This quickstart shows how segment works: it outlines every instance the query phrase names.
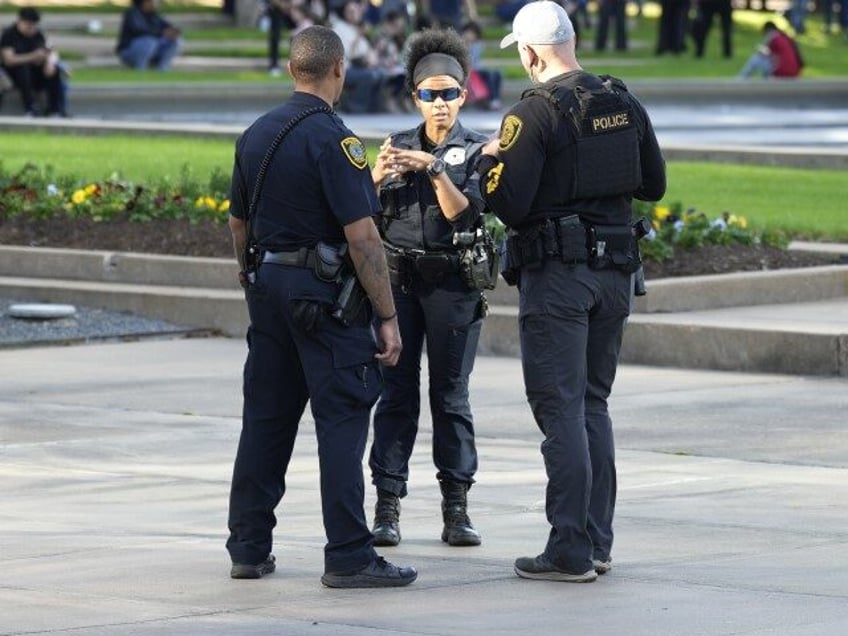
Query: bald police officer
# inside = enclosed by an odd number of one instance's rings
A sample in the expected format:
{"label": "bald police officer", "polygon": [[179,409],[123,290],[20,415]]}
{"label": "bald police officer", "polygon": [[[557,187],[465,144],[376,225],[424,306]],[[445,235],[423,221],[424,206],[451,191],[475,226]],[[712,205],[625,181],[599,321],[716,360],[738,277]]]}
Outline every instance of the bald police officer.
{"label": "bald police officer", "polygon": [[523,94],[521,101],[504,116],[499,138],[487,144],[478,167],[484,201],[509,228],[503,277],[519,286],[522,361],[527,398],[544,438],[541,449],[548,477],[546,512],[551,527],[547,543],[541,555],[516,559],[515,572],[523,578],[589,583],[611,568],[612,526],[616,489],[613,436],[607,403],[616,371],[624,324],[629,312],[632,275],[640,264],[631,220],[631,199],[659,200],[665,192],[665,165],[646,111],[618,79],[598,77],[582,70],[575,57],[574,29],[565,11],[556,2],[542,0],[525,5],[516,16],[511,33],[501,41],[502,49],[516,42],[521,62],[536,86]]}
{"label": "bald police officer", "polygon": [[[397,364],[401,342],[382,243],[372,217],[380,212],[362,144],[343,124],[331,108],[341,95],[345,73],[343,44],[331,29],[311,26],[292,39],[289,70],[296,84],[292,99],[256,120],[238,140],[232,182],[230,227],[242,271],[250,317],[247,360],[244,369],[243,425],[233,475],[230,499],[228,550],[232,560],[232,578],[260,578],[276,569],[271,550],[276,507],[285,492],[285,475],[305,404],[310,401],[318,439],[322,509],[326,534],[324,585],[331,587],[395,587],[409,584],[418,576],[414,568],[398,567],[377,556],[364,513],[363,457],[368,431],[370,410],[383,388],[380,366]],[[358,311],[339,294],[353,278],[344,275],[345,252],[371,304]],[[371,326],[373,312],[377,339]]]}

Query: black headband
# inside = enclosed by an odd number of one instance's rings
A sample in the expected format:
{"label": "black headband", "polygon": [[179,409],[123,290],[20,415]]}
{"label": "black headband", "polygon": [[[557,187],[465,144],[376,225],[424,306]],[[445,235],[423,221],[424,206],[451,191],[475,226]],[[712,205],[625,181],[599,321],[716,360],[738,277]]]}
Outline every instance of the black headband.
{"label": "black headband", "polygon": [[413,84],[417,86],[422,81],[433,76],[447,75],[456,79],[459,84],[462,84],[465,78],[461,64],[452,56],[442,53],[430,53],[421,58],[417,63],[413,72]]}

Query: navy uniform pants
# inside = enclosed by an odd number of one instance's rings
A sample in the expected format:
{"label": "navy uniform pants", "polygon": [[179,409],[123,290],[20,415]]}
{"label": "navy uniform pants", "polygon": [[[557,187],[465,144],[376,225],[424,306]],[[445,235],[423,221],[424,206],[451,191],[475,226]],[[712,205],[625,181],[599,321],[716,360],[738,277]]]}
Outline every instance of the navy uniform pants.
{"label": "navy uniform pants", "polygon": [[536,421],[544,436],[541,448],[547,474],[546,512],[551,528],[544,554],[553,564],[574,574],[592,569],[592,559],[606,560],[610,555],[613,538],[612,524],[616,494],[616,479],[613,432],[607,402],[615,376],[625,321],[629,313],[631,276],[615,270],[593,270],[584,264],[568,265],[558,261],[546,261],[541,267],[521,270],[519,319],[523,370],[527,397]]}
{"label": "navy uniform pants", "polygon": [[285,492],[285,475],[291,457],[299,422],[309,399],[316,427],[319,454],[321,502],[327,541],[325,548],[325,571],[332,572],[359,569],[376,558],[371,534],[365,518],[362,462],[368,433],[370,411],[383,387],[379,367],[373,356],[378,351],[370,324],[346,328],[322,311],[312,313],[314,324],[304,319],[303,305],[315,302],[326,305],[334,296],[334,286],[317,280],[311,270],[267,264],[260,268],[257,281],[247,293],[251,324],[248,331],[248,354],[244,369],[244,402],[242,430],[235,462],[230,499],[228,550],[234,563],[259,564],[270,554],[276,518],[274,512]]}
{"label": "navy uniform pants", "polygon": [[482,322],[481,308],[482,294],[466,287],[457,274],[451,274],[437,285],[426,283],[416,278],[408,291],[393,287],[403,347],[398,366],[384,369],[385,385],[374,415],[374,437],[369,460],[374,485],[401,497],[406,496],[410,459],[417,433],[420,410],[420,380],[422,349],[426,339],[429,377],[429,400],[433,424],[433,457],[438,479],[472,484],[478,465],[468,387],[470,374],[473,368]]}

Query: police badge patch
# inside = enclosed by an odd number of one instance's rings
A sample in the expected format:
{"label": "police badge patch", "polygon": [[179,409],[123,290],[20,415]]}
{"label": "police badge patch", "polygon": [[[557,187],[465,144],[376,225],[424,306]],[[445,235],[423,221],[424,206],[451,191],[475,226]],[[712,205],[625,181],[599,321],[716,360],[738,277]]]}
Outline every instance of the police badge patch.
{"label": "police badge patch", "polygon": [[512,115],[508,115],[503,121],[499,143],[499,150],[504,151],[508,150],[514,144],[518,137],[523,126],[523,122],[518,116]]}
{"label": "police badge patch", "polygon": [[466,148],[455,147],[450,149],[444,154],[443,159],[447,165],[457,166],[466,162]]}
{"label": "police badge patch", "polygon": [[344,139],[340,142],[343,152],[351,163],[358,169],[364,169],[367,165],[367,159],[365,147],[358,138],[352,136]]}

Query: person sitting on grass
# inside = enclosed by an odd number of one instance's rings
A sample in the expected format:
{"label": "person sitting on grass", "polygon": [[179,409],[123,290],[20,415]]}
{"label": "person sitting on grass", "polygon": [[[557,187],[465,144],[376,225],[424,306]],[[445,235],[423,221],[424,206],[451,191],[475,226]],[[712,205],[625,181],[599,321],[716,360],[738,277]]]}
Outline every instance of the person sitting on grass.
{"label": "person sitting on grass", "polygon": [[785,32],[778,28],[774,22],[768,21],[762,26],[765,37],[762,43],[748,60],[738,76],[740,78],[746,78],[758,73],[765,77],[794,78],[799,76],[804,64],[797,43]]}
{"label": "person sitting on grass", "polygon": [[[500,70],[493,68],[486,68],[482,66],[482,58],[484,46],[482,29],[478,22],[470,21],[462,26],[461,35],[469,50],[471,69],[468,80],[469,88],[469,103],[481,103],[491,110],[498,110],[502,107],[501,98],[502,75]],[[479,98],[474,93],[475,74],[481,79],[485,87],[485,98]]]}
{"label": "person sitting on grass", "polygon": [[172,25],[157,12],[157,0],[132,0],[132,7],[124,12],[116,51],[122,63],[136,70],[145,70],[151,67],[161,71],[167,71],[181,47],[180,30]]}
{"label": "person sitting on grass", "polygon": [[47,95],[47,115],[66,117],[67,73],[59,60],[58,54],[48,46],[44,34],[39,30],[40,13],[33,7],[24,7],[19,10],[17,22],[0,33],[0,65],[14,87],[19,91],[25,114],[30,117],[37,115],[36,97],[39,92],[45,91]]}

